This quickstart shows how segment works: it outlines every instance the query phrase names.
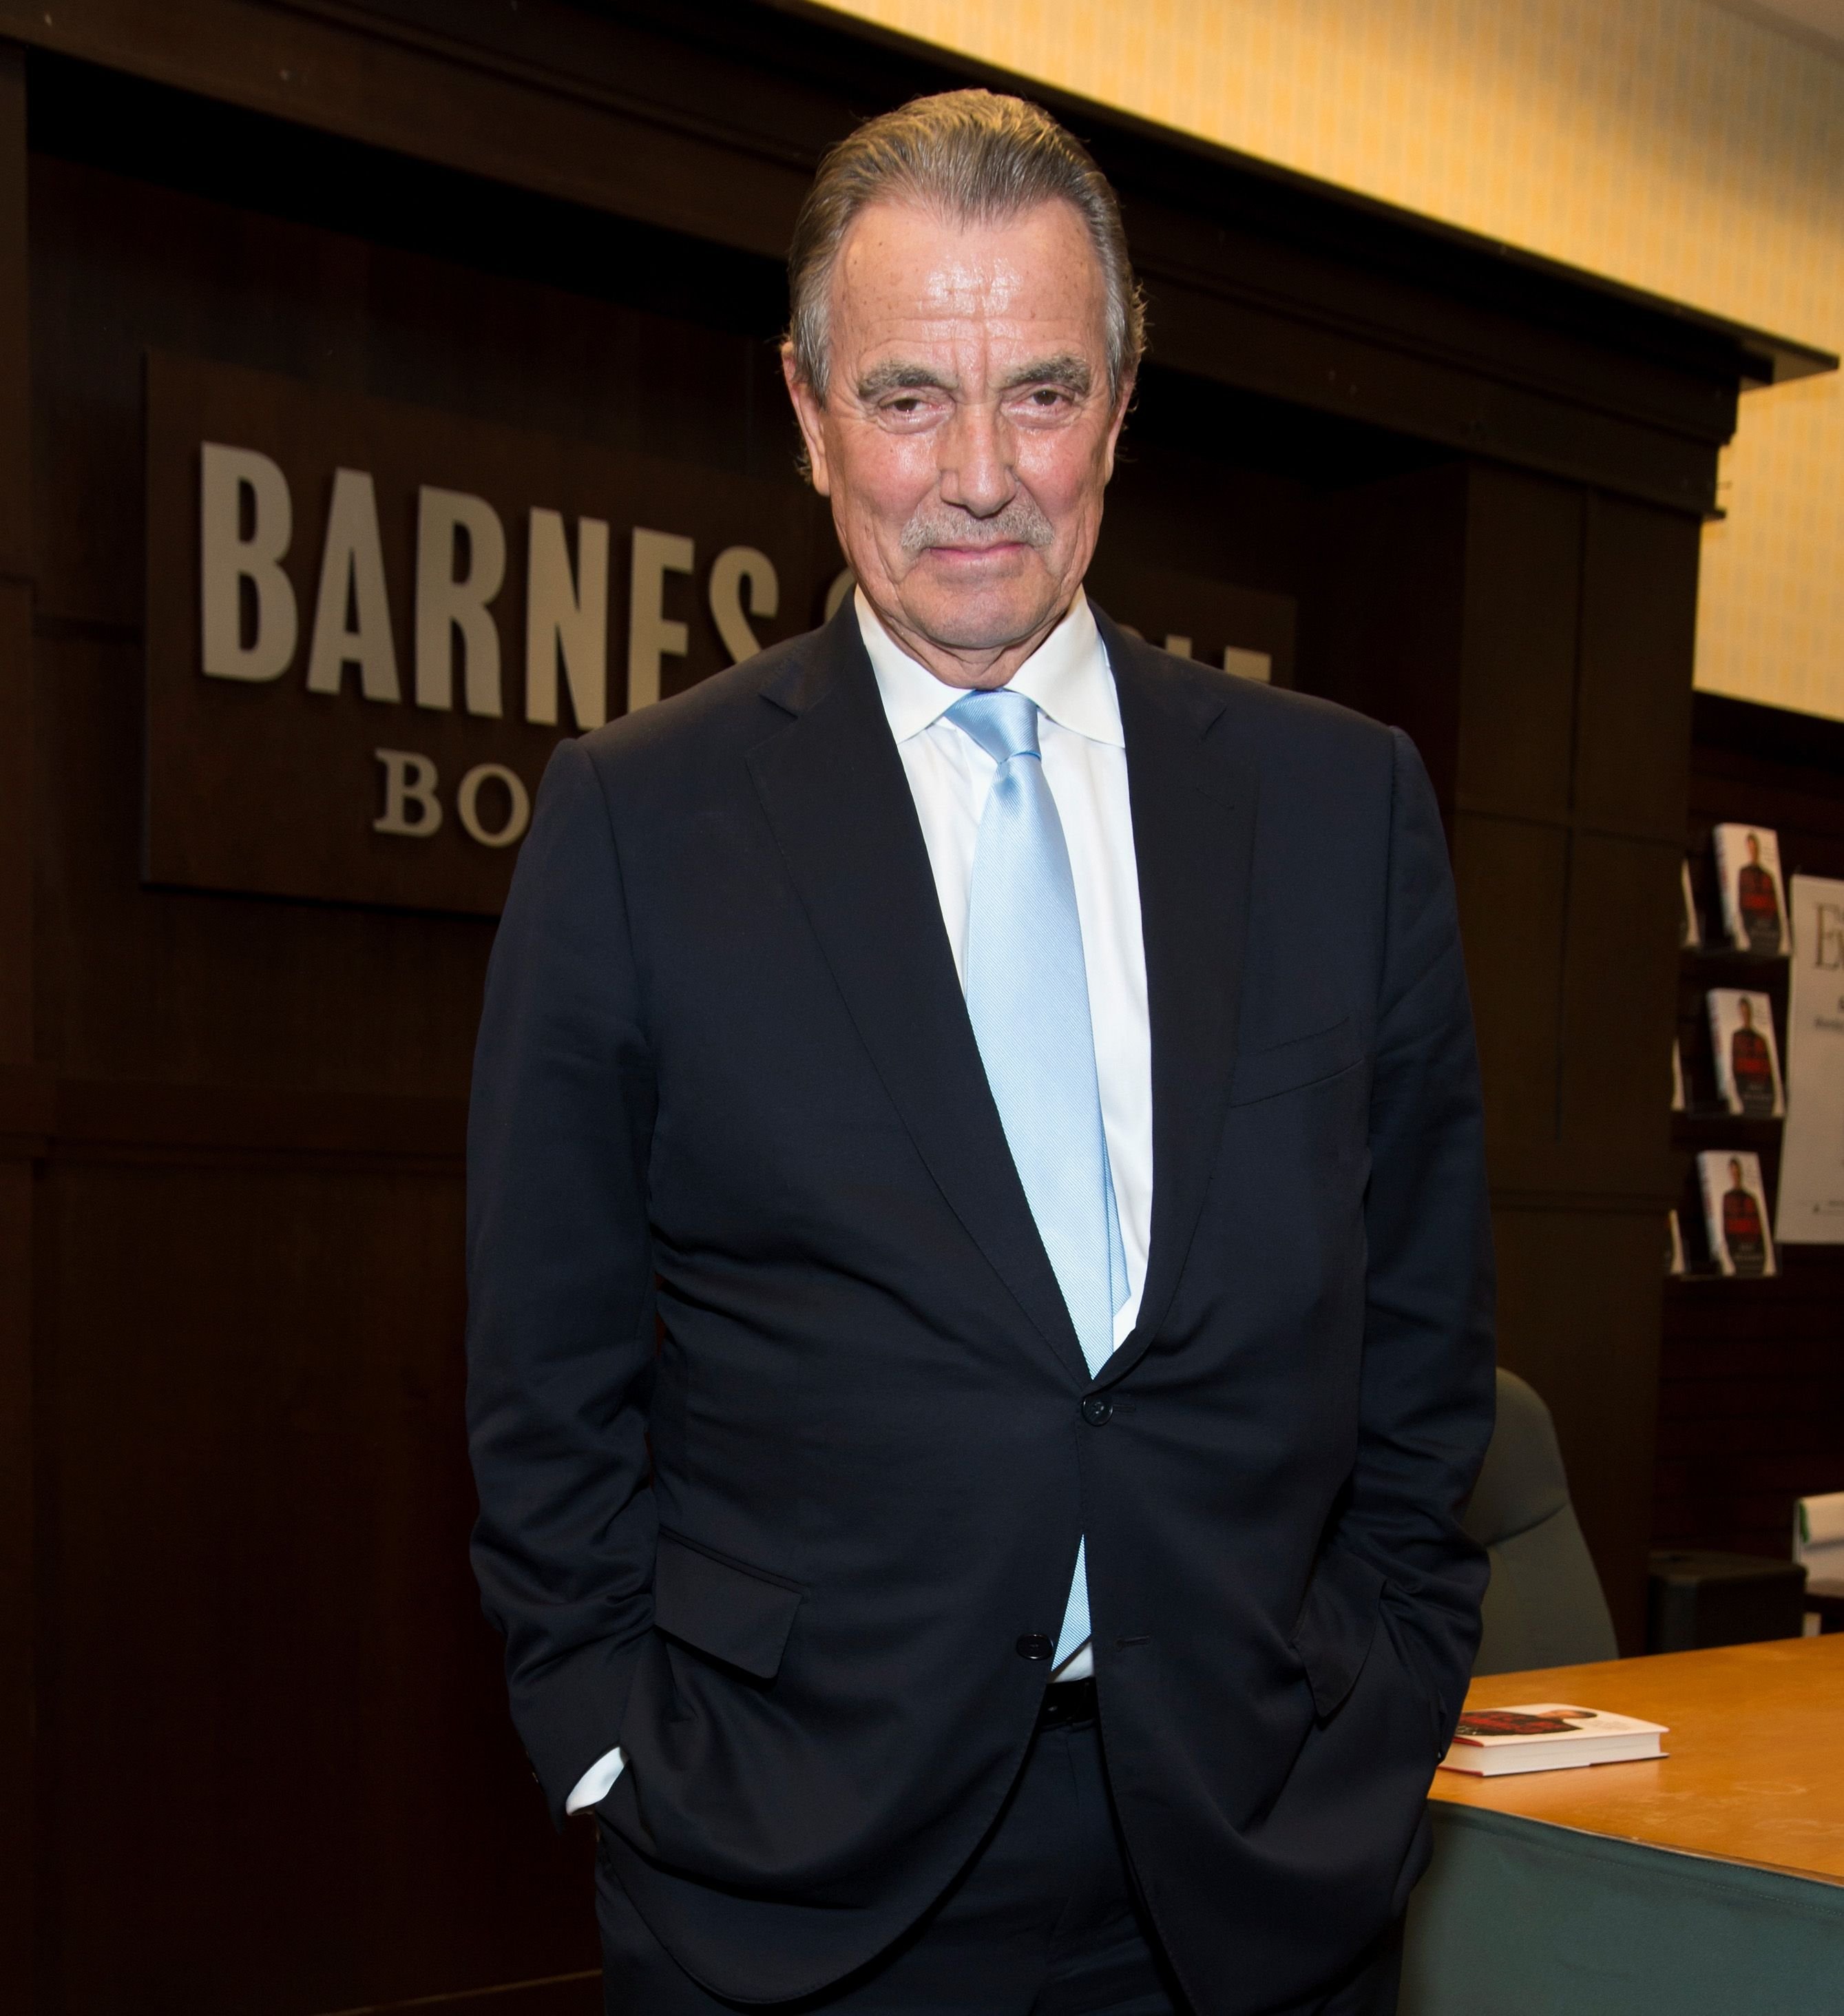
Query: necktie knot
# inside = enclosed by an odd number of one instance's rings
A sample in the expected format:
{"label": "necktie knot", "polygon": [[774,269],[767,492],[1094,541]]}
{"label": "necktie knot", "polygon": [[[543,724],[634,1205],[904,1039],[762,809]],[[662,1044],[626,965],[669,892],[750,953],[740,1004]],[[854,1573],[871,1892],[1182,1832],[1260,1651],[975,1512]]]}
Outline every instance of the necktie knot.
{"label": "necktie knot", "polygon": [[990,755],[1000,765],[1016,755],[1040,756],[1038,705],[1026,695],[1008,689],[970,693],[947,711],[947,717]]}

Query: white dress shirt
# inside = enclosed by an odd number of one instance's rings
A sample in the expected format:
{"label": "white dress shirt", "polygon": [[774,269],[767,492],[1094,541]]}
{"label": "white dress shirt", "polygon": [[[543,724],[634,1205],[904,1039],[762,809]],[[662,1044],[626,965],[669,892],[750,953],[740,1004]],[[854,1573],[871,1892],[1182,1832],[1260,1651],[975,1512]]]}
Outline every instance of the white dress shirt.
{"label": "white dress shirt", "polygon": [[[1150,1038],[1145,964],[1123,733],[1113,677],[1091,612],[1080,591],[1064,619],[1008,682],[1040,707],[1040,754],[1068,844],[1083,943],[1101,1107],[1128,1278],[1128,1296],[1116,1316],[1116,1345],[1133,1329],[1143,1291],[1151,1222],[1152,1145]],[[965,690],[944,684],[895,643],[860,590],[854,594],[857,621],[918,813],[944,924],[964,989],[969,890],[979,827],[997,764],[973,740],[944,718]],[[566,1809],[573,1813],[604,1798],[624,1766],[618,1748],[595,1764],[571,1792]],[[1085,1641],[1051,1676],[1061,1681],[1086,1677],[1093,1672],[1091,1645]]]}

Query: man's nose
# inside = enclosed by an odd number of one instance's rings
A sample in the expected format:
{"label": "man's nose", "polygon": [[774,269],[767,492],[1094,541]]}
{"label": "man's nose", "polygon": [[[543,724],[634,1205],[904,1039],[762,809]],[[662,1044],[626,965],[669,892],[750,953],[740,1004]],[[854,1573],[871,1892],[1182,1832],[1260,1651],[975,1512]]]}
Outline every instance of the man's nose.
{"label": "man's nose", "polygon": [[994,516],[1010,501],[1016,487],[1010,460],[1008,435],[994,405],[971,401],[961,406],[941,437],[942,452],[939,465],[943,499],[979,517]]}

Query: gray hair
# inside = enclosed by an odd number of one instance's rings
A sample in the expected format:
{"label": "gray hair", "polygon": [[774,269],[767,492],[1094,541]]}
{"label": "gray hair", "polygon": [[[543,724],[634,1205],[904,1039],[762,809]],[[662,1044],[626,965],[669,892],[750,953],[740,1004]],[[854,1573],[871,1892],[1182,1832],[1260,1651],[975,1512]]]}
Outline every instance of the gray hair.
{"label": "gray hair", "polygon": [[921,98],[863,124],[826,154],[796,218],[789,257],[791,318],[786,339],[796,376],[824,401],[829,383],[829,313],[832,278],[843,240],[861,210],[879,200],[917,203],[960,223],[1003,221],[1051,200],[1073,205],[1086,228],[1106,283],[1109,380],[1116,399],[1136,373],[1145,347],[1144,303],[1133,274],[1116,196],[1084,147],[1044,110],[1022,98],[966,88]]}

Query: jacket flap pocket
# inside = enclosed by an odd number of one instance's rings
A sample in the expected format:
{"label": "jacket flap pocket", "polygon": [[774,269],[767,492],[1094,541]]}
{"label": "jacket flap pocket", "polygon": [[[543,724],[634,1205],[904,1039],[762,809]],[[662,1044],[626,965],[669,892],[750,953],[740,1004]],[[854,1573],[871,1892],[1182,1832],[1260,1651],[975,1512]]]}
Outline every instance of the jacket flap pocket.
{"label": "jacket flap pocket", "polygon": [[1385,1578],[1382,1572],[1357,1556],[1342,1549],[1332,1549],[1322,1554],[1310,1579],[1291,1643],[1306,1672],[1317,1715],[1323,1721],[1332,1714],[1350,1692],[1367,1659],[1377,1625]]}
{"label": "jacket flap pocket", "polygon": [[1332,1026],[1285,1042],[1239,1055],[1234,1067],[1230,1103],[1240,1104],[1275,1096],[1338,1074],[1360,1060],[1364,1053],[1356,1019],[1349,1015]]}
{"label": "jacket flap pocket", "polygon": [[731,1564],[663,1532],[658,1539],[654,1581],[654,1622],[656,1628],[716,1658],[764,1679],[772,1678],[778,1669],[791,1625],[803,1597],[798,1586]]}

